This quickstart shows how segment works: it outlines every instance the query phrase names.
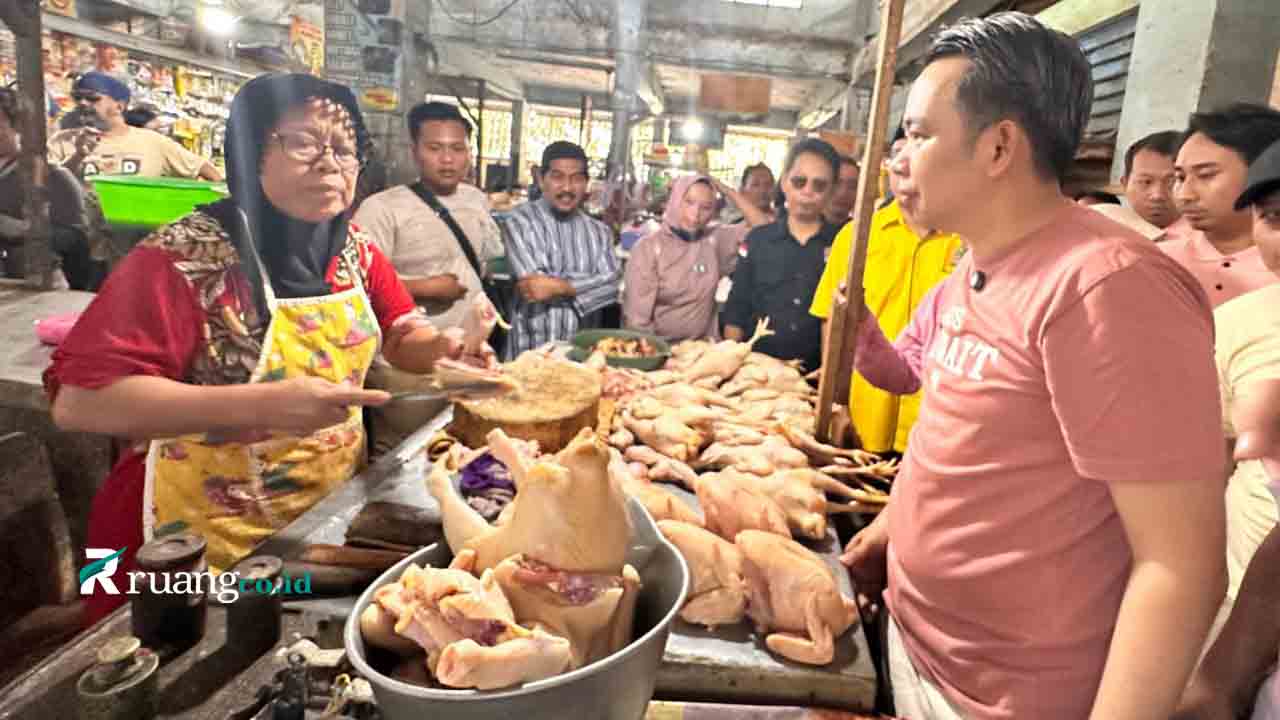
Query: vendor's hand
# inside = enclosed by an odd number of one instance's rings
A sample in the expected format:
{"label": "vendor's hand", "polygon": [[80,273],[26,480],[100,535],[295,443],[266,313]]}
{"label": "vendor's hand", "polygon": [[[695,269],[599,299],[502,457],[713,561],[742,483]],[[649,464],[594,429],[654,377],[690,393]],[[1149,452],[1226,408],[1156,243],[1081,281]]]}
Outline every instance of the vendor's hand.
{"label": "vendor's hand", "polygon": [[531,275],[521,278],[516,285],[516,289],[524,299],[530,302],[547,302],[561,295],[564,283],[560,279],[545,275]]}
{"label": "vendor's hand", "polygon": [[883,513],[855,535],[846,546],[839,560],[848,568],[855,587],[859,605],[871,615],[878,611],[878,598],[887,585],[887,551],[888,543],[887,520]]}
{"label": "vendor's hand", "polygon": [[377,390],[367,390],[344,384],[338,384],[316,377],[300,377],[266,384],[262,386],[273,394],[268,402],[263,402],[264,422],[266,429],[287,432],[298,435],[307,435],[345,421],[351,406],[380,406],[390,399],[390,394]]}

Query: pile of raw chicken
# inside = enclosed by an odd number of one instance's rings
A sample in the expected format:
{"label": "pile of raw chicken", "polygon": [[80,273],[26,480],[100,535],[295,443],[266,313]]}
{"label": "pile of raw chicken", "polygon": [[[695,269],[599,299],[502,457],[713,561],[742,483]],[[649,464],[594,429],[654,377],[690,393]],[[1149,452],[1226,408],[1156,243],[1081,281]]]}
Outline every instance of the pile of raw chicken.
{"label": "pile of raw chicken", "polygon": [[[795,365],[752,351],[753,344],[770,333],[764,320],[748,342],[688,341],[674,346],[672,358],[662,370],[647,373],[607,367],[599,356],[586,361],[605,373],[605,394],[617,402],[610,426],[602,429],[616,452],[620,478],[625,490],[643,503],[668,538],[681,550],[693,572],[693,589],[681,615],[686,621],[711,627],[751,619],[761,632],[775,630],[765,637],[767,648],[794,661],[823,665],[833,660],[833,640],[848,628],[856,615],[853,603],[840,594],[837,583],[823,559],[792,539],[822,541],[827,535],[827,516],[839,512],[877,513],[883,506],[897,466],[864,451],[841,449],[820,442],[814,438],[816,393]],[[698,508],[656,482],[675,482],[696,495]],[[829,501],[828,494],[842,498],[845,502]]]}

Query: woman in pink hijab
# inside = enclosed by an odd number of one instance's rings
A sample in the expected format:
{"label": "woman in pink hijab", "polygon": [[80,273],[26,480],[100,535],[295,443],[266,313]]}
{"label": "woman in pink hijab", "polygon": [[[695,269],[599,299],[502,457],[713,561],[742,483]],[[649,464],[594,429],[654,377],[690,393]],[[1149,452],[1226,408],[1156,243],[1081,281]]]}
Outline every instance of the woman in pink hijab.
{"label": "woman in pink hijab", "polygon": [[731,273],[737,257],[739,235],[724,227],[709,225],[719,206],[714,180],[705,176],[686,176],[675,181],[664,214],[662,228],[640,240],[632,250],[626,266],[623,309],[626,328],[650,332],[667,339],[719,338],[716,292],[720,280]]}

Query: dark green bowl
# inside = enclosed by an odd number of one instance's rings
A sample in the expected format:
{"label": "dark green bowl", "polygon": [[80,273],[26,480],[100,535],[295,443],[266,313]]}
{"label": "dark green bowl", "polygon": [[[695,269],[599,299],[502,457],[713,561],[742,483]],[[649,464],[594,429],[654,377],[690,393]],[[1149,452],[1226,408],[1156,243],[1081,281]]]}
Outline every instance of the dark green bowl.
{"label": "dark green bowl", "polygon": [[646,339],[658,351],[654,356],[641,358],[627,358],[606,356],[608,364],[613,367],[626,368],[648,371],[660,369],[671,356],[670,344],[665,340],[650,333],[626,330],[599,329],[583,331],[576,334],[572,340],[573,348],[568,355],[569,359],[578,362],[584,362],[589,355],[593,346],[601,340],[607,338],[636,339]]}

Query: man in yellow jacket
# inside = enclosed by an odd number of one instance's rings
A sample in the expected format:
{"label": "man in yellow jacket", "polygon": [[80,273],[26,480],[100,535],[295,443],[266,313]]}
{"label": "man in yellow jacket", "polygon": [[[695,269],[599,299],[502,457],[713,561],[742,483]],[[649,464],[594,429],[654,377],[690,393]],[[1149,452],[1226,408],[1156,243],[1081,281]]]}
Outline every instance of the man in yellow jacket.
{"label": "man in yellow jacket", "polygon": [[[907,325],[924,295],[951,272],[964,246],[958,235],[926,232],[914,230],[895,200],[876,212],[873,217],[864,276],[864,299],[873,316],[864,321],[878,320],[886,338],[895,339]],[[872,452],[905,451],[909,433],[919,411],[920,393],[907,396],[897,396],[874,387],[855,371],[848,400],[851,420],[864,449]],[[817,288],[810,309],[812,315],[828,321],[832,309],[834,293],[846,276],[852,245],[853,226],[851,222],[843,228],[834,241],[824,273]]]}

